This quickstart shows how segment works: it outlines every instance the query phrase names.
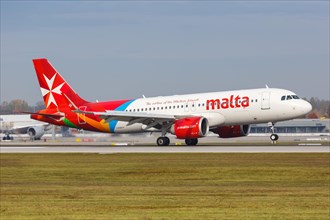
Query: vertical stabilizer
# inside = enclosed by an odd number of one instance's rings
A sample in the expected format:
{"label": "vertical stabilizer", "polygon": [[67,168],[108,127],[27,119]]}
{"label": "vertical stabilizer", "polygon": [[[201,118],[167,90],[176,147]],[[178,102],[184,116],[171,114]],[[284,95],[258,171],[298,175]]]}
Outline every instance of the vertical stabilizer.
{"label": "vertical stabilizer", "polygon": [[48,61],[48,60],[43,58],[41,59],[34,59],[33,62],[36,72],[41,91],[44,101],[45,105],[47,109],[58,109],[58,110],[70,108],[76,108],[87,103],[87,102],[80,97],[70,86]]}

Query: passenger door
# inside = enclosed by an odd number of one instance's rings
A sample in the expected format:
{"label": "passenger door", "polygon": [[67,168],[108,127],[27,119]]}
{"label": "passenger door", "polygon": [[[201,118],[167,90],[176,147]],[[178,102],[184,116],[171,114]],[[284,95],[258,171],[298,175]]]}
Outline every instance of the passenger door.
{"label": "passenger door", "polygon": [[267,91],[262,93],[261,102],[261,109],[264,110],[269,110],[270,108],[270,91]]}

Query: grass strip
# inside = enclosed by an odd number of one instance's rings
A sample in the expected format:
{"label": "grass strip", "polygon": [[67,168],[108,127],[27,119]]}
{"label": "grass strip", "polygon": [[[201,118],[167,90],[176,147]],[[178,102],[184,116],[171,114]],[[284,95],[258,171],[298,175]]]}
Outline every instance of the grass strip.
{"label": "grass strip", "polygon": [[6,219],[329,219],[330,211],[330,154],[325,153],[321,154],[308,153],[296,154],[291,153],[263,154],[108,154],[104,155],[96,154],[0,154],[1,170],[1,200],[0,219]]}

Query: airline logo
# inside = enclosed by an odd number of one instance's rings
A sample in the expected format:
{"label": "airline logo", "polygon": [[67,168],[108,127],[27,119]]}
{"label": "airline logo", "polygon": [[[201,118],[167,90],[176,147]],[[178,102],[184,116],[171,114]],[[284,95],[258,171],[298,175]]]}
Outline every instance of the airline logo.
{"label": "airline logo", "polygon": [[55,106],[58,106],[54,97],[53,93],[60,95],[62,94],[60,90],[65,83],[64,82],[61,84],[55,87],[54,84],[55,79],[58,74],[56,72],[51,79],[46,78],[48,77],[44,75],[46,74],[43,74],[45,80],[48,88],[44,88],[40,87],[42,94],[47,105],[47,109],[52,102]]}
{"label": "airline logo", "polygon": [[230,98],[215,99],[211,99],[207,100],[206,105],[206,110],[224,109],[233,108],[239,108],[243,107],[244,108],[249,106],[249,97],[246,96],[242,97],[241,98],[238,94],[234,99],[234,95],[231,95]]}

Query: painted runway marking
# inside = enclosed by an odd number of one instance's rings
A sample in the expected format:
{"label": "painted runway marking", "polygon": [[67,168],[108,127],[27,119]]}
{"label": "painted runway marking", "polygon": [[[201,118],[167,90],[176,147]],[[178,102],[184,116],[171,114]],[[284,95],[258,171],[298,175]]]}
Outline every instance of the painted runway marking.
{"label": "painted runway marking", "polygon": [[12,146],[14,147],[0,147],[0,149],[11,149],[15,148],[16,149],[21,149],[19,148],[24,149],[35,149],[48,148],[46,147],[32,147],[26,146],[22,147],[16,146]]}

